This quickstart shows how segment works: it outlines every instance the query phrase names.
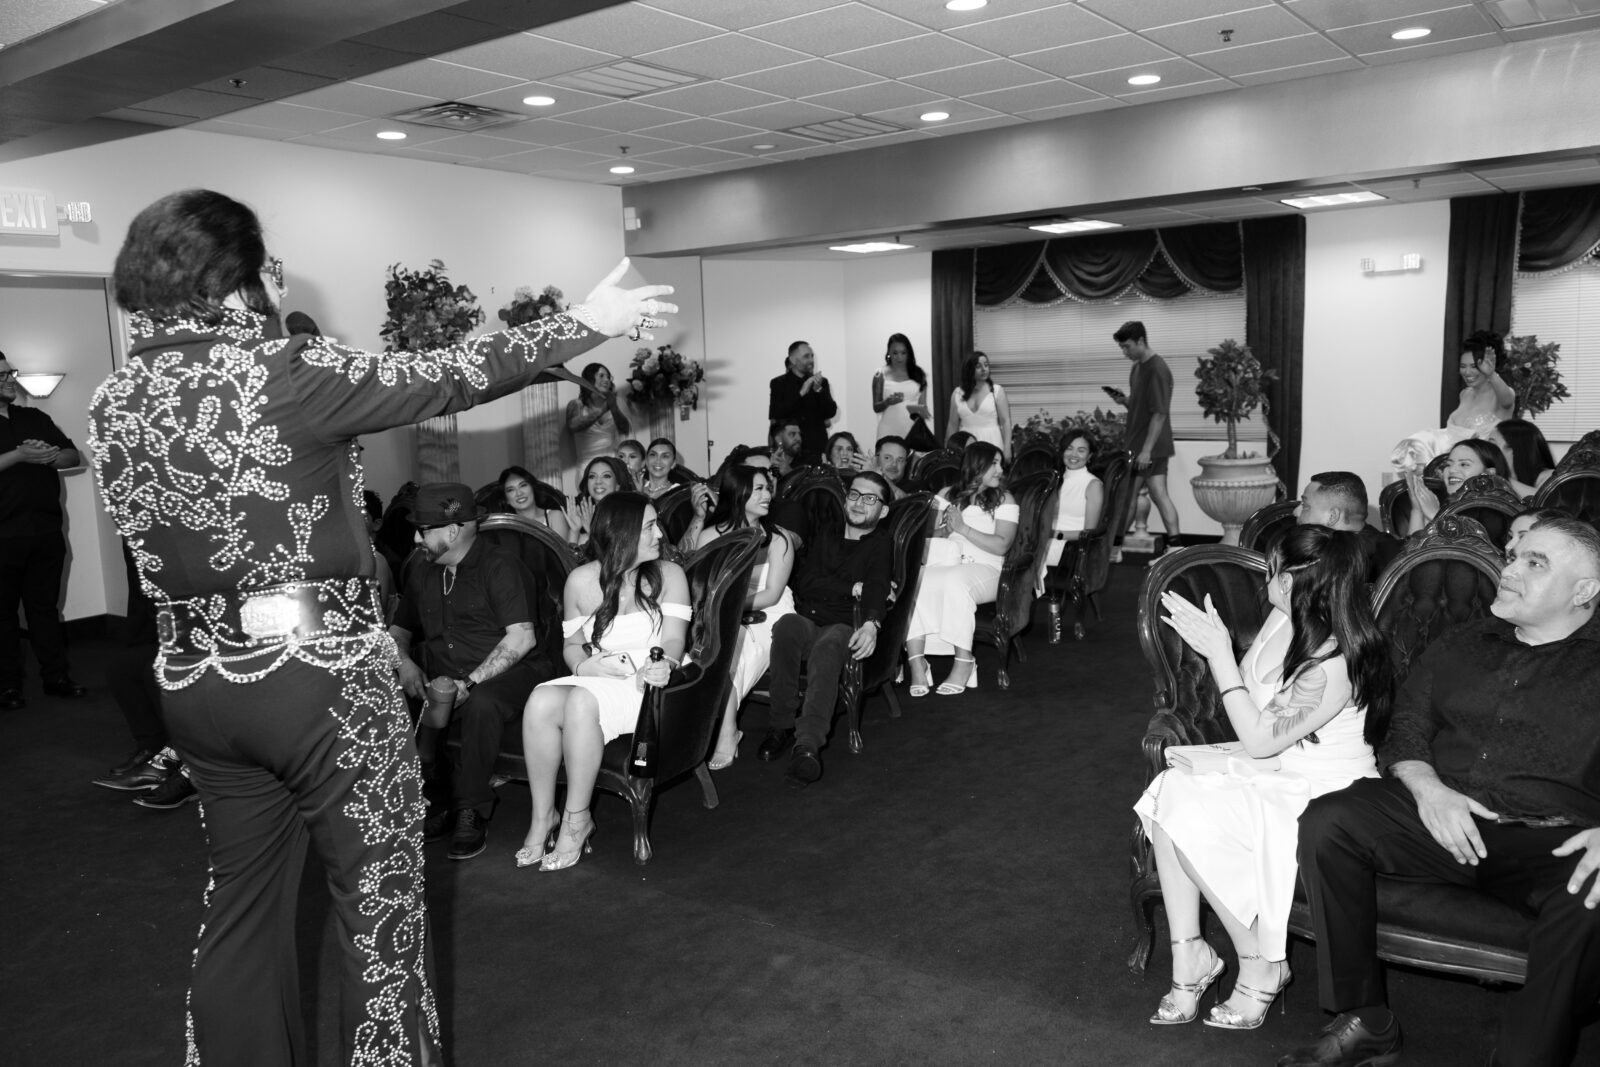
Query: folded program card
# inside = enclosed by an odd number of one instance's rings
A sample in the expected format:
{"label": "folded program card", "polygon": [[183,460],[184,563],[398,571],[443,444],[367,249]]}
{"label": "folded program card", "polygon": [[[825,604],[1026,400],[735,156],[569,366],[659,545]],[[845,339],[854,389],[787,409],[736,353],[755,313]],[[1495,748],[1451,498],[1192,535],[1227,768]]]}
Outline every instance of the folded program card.
{"label": "folded program card", "polygon": [[1246,752],[1241,741],[1205,745],[1169,746],[1164,750],[1168,766],[1191,774],[1220,773],[1247,774],[1278,771],[1280,765],[1277,757],[1252,758]]}

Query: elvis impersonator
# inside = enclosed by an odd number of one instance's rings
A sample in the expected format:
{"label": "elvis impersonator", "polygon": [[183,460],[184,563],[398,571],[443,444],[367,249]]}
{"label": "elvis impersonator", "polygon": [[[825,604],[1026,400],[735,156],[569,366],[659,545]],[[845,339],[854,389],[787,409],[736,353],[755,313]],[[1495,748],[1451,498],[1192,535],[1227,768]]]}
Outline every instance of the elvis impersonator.
{"label": "elvis impersonator", "polygon": [[134,346],[126,365],[100,386],[91,405],[91,449],[103,497],[136,559],[141,585],[158,606],[161,644],[156,666],[170,735],[200,793],[210,845],[210,878],[189,996],[187,1064],[305,1063],[295,944],[295,903],[308,844],[325,864],[342,944],[341,1020],[345,1062],[364,1067],[443,1063],[429,971],[422,848],[424,805],[410,719],[396,682],[397,653],[385,627],[363,515],[363,476],[354,437],[459,411],[521,389],[548,370],[618,334],[641,339],[677,306],[659,300],[671,287],[618,288],[627,260],[570,311],[435,351],[376,354],[309,336],[284,337],[276,312],[282,269],[267,253],[254,211],[217,192],[190,189],[158,200],[135,217],[115,265],[116,298],[132,319]]}

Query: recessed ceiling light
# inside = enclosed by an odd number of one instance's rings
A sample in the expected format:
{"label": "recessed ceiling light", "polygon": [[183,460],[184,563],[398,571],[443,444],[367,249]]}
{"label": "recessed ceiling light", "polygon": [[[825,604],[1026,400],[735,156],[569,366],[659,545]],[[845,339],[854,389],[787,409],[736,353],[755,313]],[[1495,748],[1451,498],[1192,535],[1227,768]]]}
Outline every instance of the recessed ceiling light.
{"label": "recessed ceiling light", "polygon": [[1154,74],[1144,74],[1132,76],[1127,79],[1129,85],[1138,86],[1154,85],[1162,81],[1161,76]]}
{"label": "recessed ceiling light", "polygon": [[1431,29],[1424,27],[1412,27],[1399,30],[1390,35],[1393,40],[1404,41],[1422,38],[1431,35]]}
{"label": "recessed ceiling light", "polygon": [[610,173],[618,175],[625,175],[635,173],[635,168],[627,165],[617,165],[608,169]]}
{"label": "recessed ceiling light", "polygon": [[875,241],[836,246],[829,246],[830,250],[837,251],[859,253],[870,253],[909,249],[915,246],[885,241]]}
{"label": "recessed ceiling light", "polygon": [[536,95],[523,98],[522,103],[528,106],[539,107],[545,107],[553,105],[556,101],[553,97],[541,95]]}
{"label": "recessed ceiling light", "polygon": [[987,6],[988,0],[947,0],[945,6],[947,10],[960,12],[977,10]]}
{"label": "recessed ceiling light", "polygon": [[1054,234],[1063,234],[1115,228],[1120,228],[1122,224],[1097,220],[1083,219],[1076,219],[1051,223],[1030,225],[1029,229]]}
{"label": "recessed ceiling light", "polygon": [[1373,192],[1364,190],[1356,192],[1316,195],[1303,197],[1282,199],[1281,203],[1299,209],[1305,209],[1386,200],[1387,198]]}
{"label": "recessed ceiling light", "polygon": [[753,150],[762,151],[772,150],[778,147],[774,144],[766,143],[758,143],[750,146]]}
{"label": "recessed ceiling light", "polygon": [[395,141],[403,140],[407,138],[407,134],[403,132],[394,130],[384,130],[377,132],[376,137],[379,139]]}
{"label": "recessed ceiling light", "polygon": [[920,115],[920,120],[924,122],[933,123],[945,121],[950,117],[948,112],[940,111],[930,111]]}

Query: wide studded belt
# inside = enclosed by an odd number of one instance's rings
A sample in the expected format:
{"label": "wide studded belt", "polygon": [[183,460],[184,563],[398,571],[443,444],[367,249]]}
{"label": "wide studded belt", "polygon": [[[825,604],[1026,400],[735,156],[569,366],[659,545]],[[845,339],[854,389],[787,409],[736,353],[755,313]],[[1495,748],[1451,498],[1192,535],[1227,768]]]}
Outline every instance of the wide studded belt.
{"label": "wide studded belt", "polygon": [[385,629],[377,582],[369,578],[343,578],[284,584],[233,593],[223,593],[166,602],[157,608],[157,628],[162,650],[169,655],[193,655],[238,654],[268,647],[357,636]]}

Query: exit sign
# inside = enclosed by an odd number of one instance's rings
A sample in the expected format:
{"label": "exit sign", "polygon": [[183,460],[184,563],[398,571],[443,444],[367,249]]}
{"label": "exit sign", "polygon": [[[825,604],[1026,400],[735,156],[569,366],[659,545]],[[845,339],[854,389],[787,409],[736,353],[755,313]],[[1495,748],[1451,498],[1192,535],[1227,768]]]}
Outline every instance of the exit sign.
{"label": "exit sign", "polygon": [[0,187],[0,234],[35,235],[55,235],[59,232],[56,203],[52,194],[43,190]]}

